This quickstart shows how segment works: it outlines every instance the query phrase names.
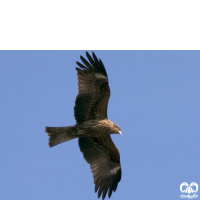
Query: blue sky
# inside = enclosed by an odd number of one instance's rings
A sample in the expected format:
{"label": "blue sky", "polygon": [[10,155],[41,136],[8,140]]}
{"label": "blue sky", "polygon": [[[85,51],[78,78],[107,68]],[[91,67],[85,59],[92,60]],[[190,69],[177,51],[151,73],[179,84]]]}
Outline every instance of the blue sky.
{"label": "blue sky", "polygon": [[[200,185],[200,64],[200,51],[94,51],[103,62],[107,70],[111,92],[108,108],[108,118],[120,126],[123,135],[112,135],[112,139],[120,152],[122,169],[122,179],[116,192],[111,195],[114,200],[128,199],[179,200],[181,193],[179,187],[182,182],[195,182]],[[0,51],[0,94],[1,98],[0,111],[1,137],[0,154],[1,159],[0,170],[0,199],[11,200],[53,200],[57,199],[61,200],[70,199],[74,200],[87,199],[97,199],[97,194],[95,194],[92,174],[90,169],[78,147],[77,139],[49,148],[47,135],[44,131],[45,126],[66,126],[75,124],[73,110],[77,89],[76,61],[80,61],[79,55],[85,56],[85,51]]]}

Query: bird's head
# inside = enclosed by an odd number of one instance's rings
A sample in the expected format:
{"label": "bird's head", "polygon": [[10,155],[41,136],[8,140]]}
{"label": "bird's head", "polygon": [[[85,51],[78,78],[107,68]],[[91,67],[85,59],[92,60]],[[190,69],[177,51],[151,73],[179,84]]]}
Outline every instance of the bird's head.
{"label": "bird's head", "polygon": [[113,124],[114,132],[115,133],[120,134],[121,136],[122,133],[120,127],[115,124]]}

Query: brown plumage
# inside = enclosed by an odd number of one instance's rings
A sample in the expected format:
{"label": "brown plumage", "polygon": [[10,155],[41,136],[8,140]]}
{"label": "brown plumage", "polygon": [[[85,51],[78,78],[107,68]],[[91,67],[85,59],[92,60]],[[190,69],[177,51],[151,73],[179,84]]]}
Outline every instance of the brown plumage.
{"label": "brown plumage", "polygon": [[49,146],[52,147],[58,144],[75,138],[79,138],[79,147],[85,159],[90,165],[93,174],[96,193],[98,190],[98,198],[102,195],[103,200],[108,192],[108,197],[109,197],[117,190],[118,183],[121,179],[121,169],[119,152],[109,134],[118,133],[122,134],[120,128],[115,124],[107,119],[107,107],[110,94],[110,90],[106,71],[102,61],[97,59],[96,55],[92,53],[93,59],[87,51],[86,54],[89,62],[80,55],[83,64],[77,62],[77,65],[81,68],[76,68],[78,77],[78,88],[79,92],[76,98],[74,109],[74,115],[77,122],[75,126],[59,127],[45,127],[49,137]]}

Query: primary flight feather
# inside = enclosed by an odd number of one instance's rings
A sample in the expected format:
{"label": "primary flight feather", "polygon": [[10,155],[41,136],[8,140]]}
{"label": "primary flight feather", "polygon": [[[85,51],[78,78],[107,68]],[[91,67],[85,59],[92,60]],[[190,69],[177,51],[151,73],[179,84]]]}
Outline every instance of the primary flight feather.
{"label": "primary flight feather", "polygon": [[86,51],[87,60],[81,56],[80,57],[83,64],[76,62],[80,68],[76,68],[78,77],[78,94],[76,98],[74,109],[74,115],[77,123],[73,126],[59,127],[45,127],[49,137],[49,146],[52,147],[60,143],[76,138],[78,138],[80,149],[85,159],[90,165],[93,175],[96,193],[98,190],[98,198],[102,195],[103,200],[108,192],[108,197],[111,197],[113,191],[115,192],[121,179],[121,169],[119,152],[111,139],[110,134],[117,133],[121,134],[120,128],[114,123],[107,119],[107,108],[110,95],[110,90],[108,82],[108,77],[102,61],[97,59],[96,55],[92,52],[92,58]]}

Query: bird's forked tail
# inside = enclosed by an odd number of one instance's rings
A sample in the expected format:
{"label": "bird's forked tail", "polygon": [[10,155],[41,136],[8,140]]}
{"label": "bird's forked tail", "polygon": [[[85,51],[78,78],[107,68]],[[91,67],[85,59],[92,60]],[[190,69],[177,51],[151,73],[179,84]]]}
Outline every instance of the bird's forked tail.
{"label": "bird's forked tail", "polygon": [[75,126],[68,126],[66,127],[46,127],[45,131],[48,133],[49,139],[49,146],[52,147],[63,142],[73,139],[77,137],[76,130],[77,130]]}

